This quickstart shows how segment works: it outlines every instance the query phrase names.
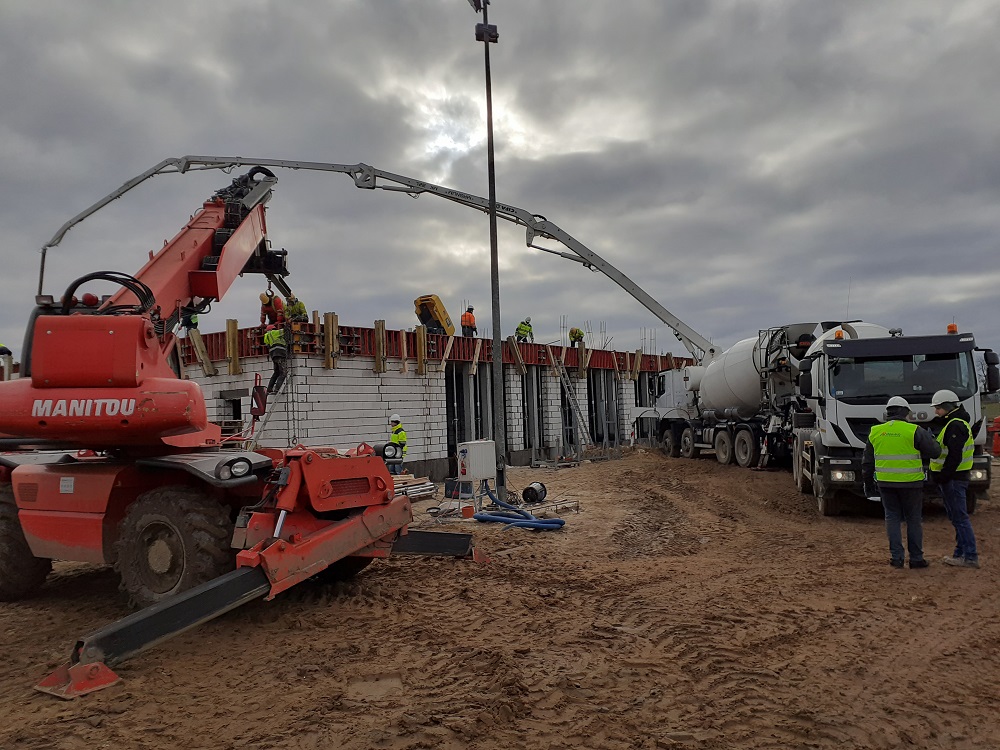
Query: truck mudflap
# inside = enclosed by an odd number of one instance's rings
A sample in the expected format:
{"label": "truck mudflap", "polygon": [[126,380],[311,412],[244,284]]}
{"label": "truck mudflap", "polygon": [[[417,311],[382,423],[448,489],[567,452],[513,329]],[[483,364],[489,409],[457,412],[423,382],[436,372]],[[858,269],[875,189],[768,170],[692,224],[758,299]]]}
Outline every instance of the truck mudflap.
{"label": "truck mudflap", "polygon": [[[119,682],[120,678],[111,668],[144,651],[256,599],[272,597],[275,591],[289,588],[289,577],[273,580],[276,571],[261,557],[261,564],[243,567],[150,606],[77,640],[68,662],[35,685],[37,690],[67,700],[103,689]],[[474,547],[471,534],[442,532],[411,531],[396,535],[391,541],[390,555],[446,556],[471,559],[477,562],[488,562],[487,558]],[[278,539],[270,546],[279,549],[284,544],[286,552],[292,544]]]}

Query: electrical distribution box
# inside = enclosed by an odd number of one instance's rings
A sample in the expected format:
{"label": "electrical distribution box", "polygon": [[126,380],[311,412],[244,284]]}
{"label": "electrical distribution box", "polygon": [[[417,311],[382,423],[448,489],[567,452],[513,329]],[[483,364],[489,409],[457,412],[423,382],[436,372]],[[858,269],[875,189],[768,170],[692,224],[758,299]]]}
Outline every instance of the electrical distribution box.
{"label": "electrical distribution box", "polygon": [[495,442],[491,440],[477,440],[458,444],[458,480],[463,481],[494,480],[496,476],[496,451]]}

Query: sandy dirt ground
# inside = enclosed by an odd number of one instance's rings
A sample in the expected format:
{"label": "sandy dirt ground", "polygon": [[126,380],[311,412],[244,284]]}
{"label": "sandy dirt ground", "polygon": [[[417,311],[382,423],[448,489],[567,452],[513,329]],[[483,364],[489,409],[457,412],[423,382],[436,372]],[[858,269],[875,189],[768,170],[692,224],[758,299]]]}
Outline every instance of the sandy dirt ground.
{"label": "sandy dirt ground", "polygon": [[927,513],[925,548],[933,566],[921,571],[891,569],[881,518],[860,511],[845,517],[822,519],[785,472],[754,472],[718,465],[711,457],[689,462],[641,450],[621,460],[556,470],[513,470],[511,486],[543,481],[552,497],[580,501],[561,532],[533,532],[462,520],[444,524],[421,512],[420,527],[473,531],[491,564],[409,558],[375,563],[350,584],[302,585],[273,602],[255,602],[119,666],[122,683],[69,703],[33,691],[32,684],[66,658],[75,639],[127,613],[111,570],[60,563],[42,591],[29,601],[0,605],[4,652],[0,668],[0,749],[57,748],[365,749],[450,748],[1000,748],[1000,558],[996,554],[1000,512],[986,501],[973,518],[985,565],[980,571],[948,568],[938,561],[952,549],[952,529],[941,511]]}

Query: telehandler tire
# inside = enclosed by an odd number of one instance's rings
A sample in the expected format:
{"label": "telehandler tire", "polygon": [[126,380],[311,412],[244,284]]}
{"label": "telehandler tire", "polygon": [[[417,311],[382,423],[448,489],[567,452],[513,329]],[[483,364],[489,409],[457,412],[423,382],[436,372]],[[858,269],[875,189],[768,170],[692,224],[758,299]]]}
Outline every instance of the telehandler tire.
{"label": "telehandler tire", "polygon": [[314,576],[315,579],[324,584],[347,581],[352,579],[373,562],[374,558],[352,557],[345,557],[333,563],[324,570]]}
{"label": "telehandler tire", "polygon": [[130,507],[120,526],[119,538],[115,545],[116,556],[114,568],[120,577],[120,590],[128,596],[131,605],[138,608],[145,607],[215,578],[235,568],[235,553],[230,547],[234,526],[228,510],[200,489],[183,486],[173,486],[154,489],[140,495]]}
{"label": "telehandler tire", "polygon": [[42,585],[51,569],[51,560],[33,557],[18,519],[17,509],[11,485],[4,485],[0,490],[0,601],[17,601],[31,594]]}

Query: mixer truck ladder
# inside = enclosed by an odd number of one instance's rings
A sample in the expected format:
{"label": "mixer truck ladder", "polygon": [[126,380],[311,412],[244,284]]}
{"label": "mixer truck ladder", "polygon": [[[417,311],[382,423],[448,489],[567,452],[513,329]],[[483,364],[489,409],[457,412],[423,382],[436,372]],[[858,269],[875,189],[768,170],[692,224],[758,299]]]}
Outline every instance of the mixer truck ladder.
{"label": "mixer truck ladder", "polygon": [[578,426],[577,435],[582,435],[584,447],[596,447],[591,438],[586,425],[586,421],[573,388],[570,385],[568,373],[561,359],[555,357],[550,345],[546,345],[548,356],[560,382],[564,393],[573,410]]}

